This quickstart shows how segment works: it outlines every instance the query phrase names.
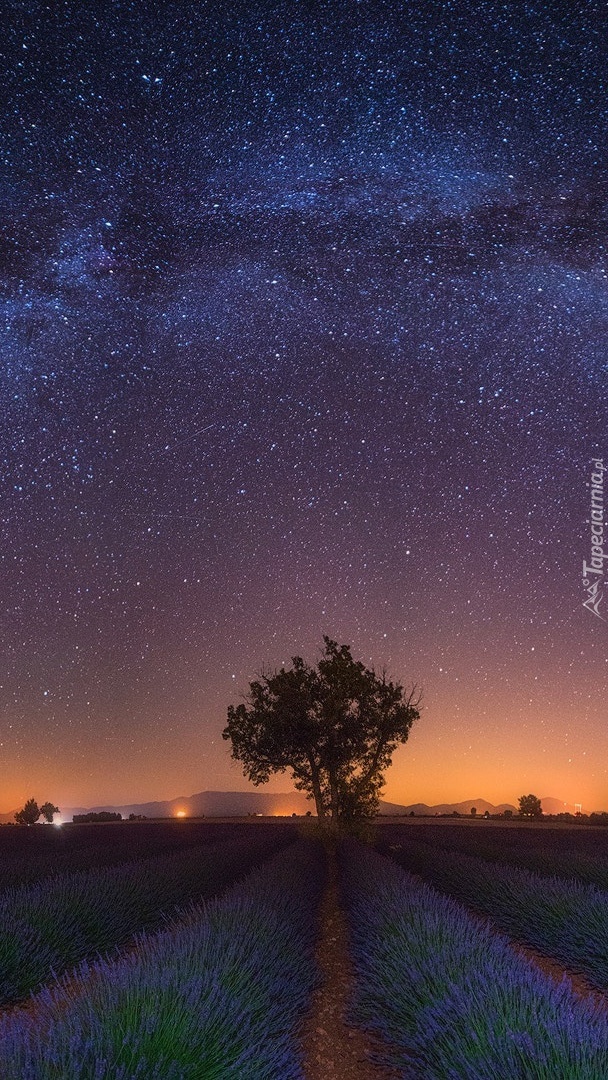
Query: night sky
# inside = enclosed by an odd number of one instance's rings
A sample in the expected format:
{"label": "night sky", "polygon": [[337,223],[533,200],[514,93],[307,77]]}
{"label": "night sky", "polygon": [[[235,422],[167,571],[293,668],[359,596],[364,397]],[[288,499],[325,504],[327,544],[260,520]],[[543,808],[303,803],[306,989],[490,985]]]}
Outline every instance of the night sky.
{"label": "night sky", "polygon": [[[354,656],[424,690],[423,712],[388,776],[385,798],[403,803],[478,798],[514,802],[525,792],[608,810],[608,597],[601,572],[592,610],[581,571],[589,557],[592,459],[608,460],[608,348],[606,116],[608,61],[605,5],[595,2],[412,2],[88,3],[15,0],[5,6],[2,33],[0,243],[3,325],[0,432],[1,518],[0,812],[12,811],[31,795],[69,806],[175,797],[207,789],[248,789],[221,736],[227,712],[262,666],[274,668],[298,654],[316,663],[324,634],[352,646]],[[290,790],[288,773],[265,790]]]}

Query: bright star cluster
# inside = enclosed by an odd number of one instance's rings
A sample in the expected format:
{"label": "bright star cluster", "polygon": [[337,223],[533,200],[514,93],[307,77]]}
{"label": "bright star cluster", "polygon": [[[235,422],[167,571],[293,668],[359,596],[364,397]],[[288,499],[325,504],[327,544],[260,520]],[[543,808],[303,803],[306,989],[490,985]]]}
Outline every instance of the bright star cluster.
{"label": "bright star cluster", "polygon": [[608,456],[608,216],[605,11],[596,0],[508,4],[492,0],[387,0],[145,4],[118,0],[91,6],[65,0],[60,5],[10,3],[2,35],[0,238],[2,349],[0,380],[1,543],[0,810],[9,812],[31,795],[69,805],[136,801],[246,786],[221,737],[227,710],[262,666],[275,667],[297,655],[316,661],[324,634],[351,645],[355,656],[425,690],[422,716],[388,776],[386,798],[403,803],[474,798],[514,802],[525,791],[607,809],[608,623],[582,607],[581,566],[587,553],[589,461]]}

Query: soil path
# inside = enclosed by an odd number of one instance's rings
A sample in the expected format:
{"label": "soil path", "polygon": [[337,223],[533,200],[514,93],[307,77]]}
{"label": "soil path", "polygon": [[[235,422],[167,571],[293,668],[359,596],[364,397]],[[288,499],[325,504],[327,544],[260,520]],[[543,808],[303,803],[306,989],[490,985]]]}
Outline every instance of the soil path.
{"label": "soil path", "polygon": [[[335,853],[329,850],[329,883],[320,910],[320,928],[316,958],[324,981],[315,994],[302,1031],[302,1045],[306,1080],[399,1080],[401,1072],[376,1064],[374,1060],[388,1049],[380,1038],[353,1026],[345,1020],[354,985],[354,968],[350,959],[348,930],[344,914],[339,904]],[[594,1004],[599,1010],[608,1011],[608,995],[604,994],[583,977],[538,951],[511,938],[511,949],[558,983],[565,975],[570,979],[574,995]],[[470,916],[498,933],[505,935],[485,913],[468,908]]]}
{"label": "soil path", "polygon": [[338,899],[337,866],[334,850],[328,850],[329,870],[329,881],[320,909],[320,933],[317,945],[316,959],[324,981],[315,993],[302,1031],[302,1045],[306,1080],[398,1080],[401,1073],[374,1063],[372,1057],[387,1049],[380,1039],[349,1024],[345,1018],[354,986],[354,969],[350,959],[347,924]]}

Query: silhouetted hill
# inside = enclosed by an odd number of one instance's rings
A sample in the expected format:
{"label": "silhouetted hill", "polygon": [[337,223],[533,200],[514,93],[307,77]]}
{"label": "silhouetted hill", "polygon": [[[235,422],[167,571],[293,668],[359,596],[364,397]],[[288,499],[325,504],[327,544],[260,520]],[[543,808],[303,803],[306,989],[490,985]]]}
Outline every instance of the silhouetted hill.
{"label": "silhouetted hill", "polygon": [[303,815],[312,810],[314,805],[301,793],[286,793],[205,791],[189,796],[183,796],[171,800],[121,805],[101,805],[88,808],[69,808],[61,812],[63,818],[71,818],[74,813],[109,811],[116,811],[127,817],[132,814],[155,818],[175,817],[178,813],[183,811],[187,817],[239,817],[257,814],[272,816],[289,816],[293,813]]}
{"label": "silhouetted hill", "polygon": [[[258,814],[266,816],[290,816],[294,813],[304,815],[309,811],[314,814],[314,803],[306,799],[304,793],[290,792],[276,794],[257,791],[207,791],[169,800],[123,805],[107,804],[88,807],[61,807],[61,819],[70,821],[74,815],[100,811],[119,812],[126,819],[132,814],[153,818],[175,817],[181,810],[187,817],[241,817]],[[420,803],[405,805],[382,801],[380,805],[380,813],[385,816],[408,815],[413,811],[416,816],[452,815],[455,811],[464,816],[470,816],[471,807],[476,807],[478,816],[482,816],[487,810],[491,815],[503,813],[506,809],[517,813],[517,806],[508,803],[496,805],[480,798],[455,803],[429,804]],[[550,814],[567,812],[575,813],[575,806],[550,797],[541,799],[544,812]],[[14,813],[0,814],[0,823],[14,822]]]}
{"label": "silhouetted hill", "polygon": [[500,804],[496,806],[483,799],[472,799],[457,803],[429,805],[422,803],[413,804],[409,806],[401,806],[397,804],[382,802],[380,808],[381,815],[398,815],[409,814],[413,811],[416,816],[451,814],[455,812],[465,815],[469,815],[472,808],[476,808],[479,817],[487,811],[491,814],[502,814],[506,809],[517,813],[517,808],[512,804]]}
{"label": "silhouetted hill", "polygon": [[[184,811],[186,816],[225,817],[259,814],[271,816],[298,814],[303,815],[309,811],[314,812],[314,804],[301,793],[229,792],[207,791],[186,797],[180,797],[172,800],[120,806],[108,805],[96,806],[89,809],[95,812],[106,811],[118,811],[125,817],[134,814],[149,817],[175,817],[179,811]],[[407,815],[413,810],[415,814],[451,814],[455,810],[463,814],[469,814],[474,805],[481,816],[486,810],[493,814],[502,812],[506,809],[517,810],[510,804],[502,804],[498,807],[481,798],[454,804],[442,804],[431,806],[425,804],[403,805],[381,801],[380,812],[385,815]],[[72,817],[72,809],[64,811],[64,816]],[[75,808],[74,813],[86,812]]]}

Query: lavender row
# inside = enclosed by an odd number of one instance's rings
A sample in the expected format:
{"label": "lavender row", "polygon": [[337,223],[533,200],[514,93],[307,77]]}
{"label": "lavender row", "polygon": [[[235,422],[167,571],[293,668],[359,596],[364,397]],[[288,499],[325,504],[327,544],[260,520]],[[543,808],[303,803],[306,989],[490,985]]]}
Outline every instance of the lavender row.
{"label": "lavender row", "polygon": [[608,890],[608,852],[605,844],[608,834],[599,836],[597,830],[570,830],[566,832],[545,826],[523,825],[509,829],[487,826],[481,822],[473,827],[460,826],[456,824],[432,825],[383,826],[381,833],[383,838],[382,849],[401,842],[422,841],[493,861],[515,865],[539,874],[575,879]]}
{"label": "lavender row", "polygon": [[155,927],[179,905],[211,896],[246,872],[255,864],[293,839],[291,834],[277,831],[252,834],[232,844],[200,847],[108,868],[62,875],[27,886],[6,890],[0,898],[0,1004],[7,1004],[21,999],[45,981],[81,960],[124,944],[138,931]]}
{"label": "lavender row", "polygon": [[600,989],[608,991],[608,892],[577,881],[535,874],[524,869],[485,861],[476,857],[449,851],[418,842],[405,844],[390,853],[404,867],[423,876],[427,880],[459,901],[490,916],[497,925],[526,944],[536,947],[586,977]]}
{"label": "lavender row", "polygon": [[[250,827],[232,823],[178,820],[158,822],[123,822],[105,825],[93,824],[73,825],[69,823],[58,828],[40,824],[30,828],[18,827],[0,827],[0,890],[33,883],[45,877],[103,866],[116,865],[205,844],[230,843],[239,832]],[[256,828],[293,830],[292,824],[256,824]]]}
{"label": "lavender row", "polygon": [[43,990],[31,1008],[0,1021],[0,1074],[4,1080],[203,1080],[302,1080],[296,1029],[317,981],[313,956],[317,910],[326,872],[321,846],[302,839],[280,853],[215,902],[191,912],[186,924],[140,940],[138,949],[114,964],[100,960],[91,969],[84,964],[68,984]]}
{"label": "lavender row", "polygon": [[566,979],[557,985],[511,950],[507,939],[475,920],[459,905],[418,880],[381,855],[351,841],[343,846],[340,857],[342,892],[349,919],[356,978],[356,994],[352,1009],[353,1020],[384,1037],[387,1047],[385,1059],[406,1080],[564,1080],[604,1080],[608,1073],[608,1019],[574,996]]}

